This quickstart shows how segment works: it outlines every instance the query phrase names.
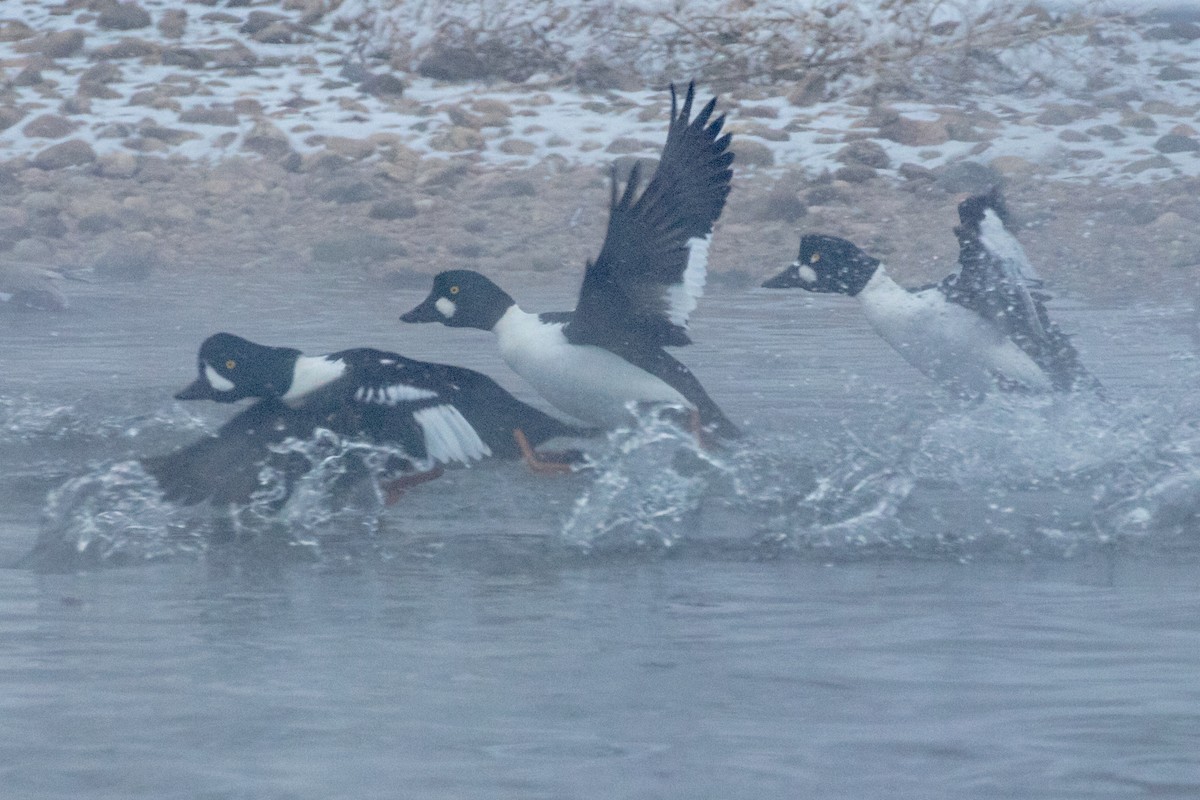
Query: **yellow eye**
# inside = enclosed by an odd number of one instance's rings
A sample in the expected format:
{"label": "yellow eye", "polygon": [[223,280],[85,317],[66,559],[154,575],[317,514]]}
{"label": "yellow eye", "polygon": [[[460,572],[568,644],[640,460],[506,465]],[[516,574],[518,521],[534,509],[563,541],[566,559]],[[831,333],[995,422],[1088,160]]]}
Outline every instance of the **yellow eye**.
{"label": "yellow eye", "polygon": [[225,366],[227,370],[232,370],[236,367],[237,363],[234,359],[230,359],[225,362]]}
{"label": "yellow eye", "polygon": [[451,286],[449,290],[450,294],[458,294],[460,290],[460,287],[456,285],[457,286]]}
{"label": "yellow eye", "polygon": [[820,259],[820,252],[814,252],[810,257],[810,263],[817,263]]}

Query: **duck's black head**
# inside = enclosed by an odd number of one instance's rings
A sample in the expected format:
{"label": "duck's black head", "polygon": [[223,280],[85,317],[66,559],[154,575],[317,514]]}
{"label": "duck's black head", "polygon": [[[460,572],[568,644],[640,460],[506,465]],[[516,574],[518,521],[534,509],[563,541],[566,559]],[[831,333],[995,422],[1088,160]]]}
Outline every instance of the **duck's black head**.
{"label": "duck's black head", "polygon": [[238,336],[226,333],[211,335],[201,346],[198,357],[198,379],[175,395],[178,400],[208,399],[220,402],[232,402],[249,397],[278,397],[287,392],[292,382],[296,360],[301,353],[297,350],[260,345]]}
{"label": "duck's black head", "polygon": [[451,270],[436,275],[431,293],[422,303],[400,317],[403,322],[439,322],[452,327],[466,327],[491,330],[508,309],[514,304],[513,299],[491,280],[479,273],[469,270]]}
{"label": "duck's black head", "polygon": [[800,288],[819,293],[837,293],[855,296],[864,288],[879,267],[880,261],[870,256],[848,240],[827,235],[811,234],[803,236],[798,257],[785,271],[761,284],[766,288]]}

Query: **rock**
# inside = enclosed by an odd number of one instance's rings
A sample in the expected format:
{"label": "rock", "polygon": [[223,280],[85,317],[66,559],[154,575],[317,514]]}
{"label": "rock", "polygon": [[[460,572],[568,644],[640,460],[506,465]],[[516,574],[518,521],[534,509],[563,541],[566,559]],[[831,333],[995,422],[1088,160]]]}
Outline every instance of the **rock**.
{"label": "rock", "polygon": [[483,148],[485,143],[483,137],[478,131],[460,126],[453,126],[439,132],[430,138],[429,146],[437,151],[454,152],[468,150],[478,150]]}
{"label": "rock", "polygon": [[934,171],[937,176],[935,180],[937,186],[946,192],[954,194],[964,192],[974,194],[986,192],[1003,184],[1002,176],[993,169],[973,161],[961,161],[946,165]]}
{"label": "rock", "polygon": [[276,13],[258,10],[254,10],[249,13],[244,22],[238,29],[239,33],[252,36],[269,27],[274,24],[286,21],[288,17]]}
{"label": "rock", "polygon": [[849,164],[837,169],[833,174],[836,179],[855,184],[864,183],[877,177],[877,171],[872,167],[862,164]]}
{"label": "rock", "polygon": [[92,113],[91,98],[84,94],[78,94],[73,97],[65,99],[59,108],[60,113],[68,115],[81,115]]}
{"label": "rock", "polygon": [[879,169],[887,169],[890,165],[890,159],[883,147],[876,142],[866,139],[850,142],[834,155],[835,160],[848,165],[859,165]]}
{"label": "rock", "polygon": [[24,117],[25,113],[24,111],[13,106],[0,105],[0,131],[6,130],[14,125]]}
{"label": "rock", "polygon": [[321,200],[341,204],[363,202],[376,199],[380,194],[379,190],[367,182],[360,180],[350,180],[331,184],[323,188],[318,195]]}
{"label": "rock", "polygon": [[73,139],[52,146],[38,153],[32,161],[33,166],[43,170],[54,170],[91,163],[95,161],[96,155],[92,147],[84,141],[77,139]]}
{"label": "rock", "polygon": [[806,107],[814,105],[824,100],[827,92],[827,81],[822,75],[816,74],[809,77],[797,88],[788,94],[788,99],[791,104],[800,107]]}
{"label": "rock", "polygon": [[69,29],[69,30],[49,32],[40,40],[37,46],[38,51],[49,58],[67,58],[75,55],[82,50],[86,37],[85,31],[77,29]]}
{"label": "rock", "polygon": [[418,63],[417,71],[420,75],[437,80],[456,81],[465,81],[486,77],[488,73],[487,66],[471,48],[436,45],[432,52]]}
{"label": "rock", "polygon": [[359,89],[364,93],[383,98],[400,98],[406,88],[405,82],[391,73],[376,74],[371,75],[361,82]]}
{"label": "rock", "polygon": [[808,207],[795,191],[782,185],[778,185],[772,189],[763,202],[759,217],[765,220],[776,220],[791,223],[807,215]]}
{"label": "rock", "polygon": [[414,202],[409,198],[392,198],[374,203],[368,214],[369,218],[383,220],[392,220],[407,219],[417,216],[418,210]]}
{"label": "rock", "polygon": [[508,139],[499,143],[498,149],[502,152],[509,155],[524,156],[530,156],[537,152],[537,144],[525,140],[515,139]]}
{"label": "rock", "polygon": [[537,187],[533,182],[520,178],[505,178],[497,181],[487,186],[483,191],[482,195],[487,198],[503,198],[532,197],[537,195]]}
{"label": "rock", "polygon": [[739,105],[737,112],[739,118],[754,118],[777,119],[779,115],[779,110],[772,106],[761,106]]}
{"label": "rock", "polygon": [[486,128],[490,123],[486,120],[506,120],[513,116],[513,108],[507,103],[498,99],[488,98],[480,98],[471,103],[473,110],[484,117],[485,121],[483,124]]}
{"label": "rock", "polygon": [[149,26],[152,22],[151,16],[148,12],[135,2],[122,2],[106,6],[100,13],[97,19],[97,25],[102,28],[112,30],[133,30]]}
{"label": "rock", "polygon": [[898,115],[895,119],[879,126],[879,137],[909,146],[933,146],[943,144],[950,138],[945,125],[940,120],[930,121],[915,120]]}
{"label": "rock", "polygon": [[1171,153],[1200,151],[1200,141],[1194,138],[1188,136],[1175,134],[1167,134],[1158,139],[1153,146],[1161,153]]}
{"label": "rock", "polygon": [[606,63],[602,59],[592,56],[584,58],[576,67],[573,78],[576,86],[580,89],[587,92],[600,92],[621,89],[628,77],[616,68]]}
{"label": "rock", "polygon": [[200,134],[188,130],[172,128],[151,124],[141,126],[138,130],[138,134],[143,137],[160,141],[172,146],[176,146],[190,140],[201,138]]}
{"label": "rock", "polygon": [[99,157],[96,168],[96,174],[102,177],[111,178],[130,178],[137,172],[138,166],[136,157],[130,153],[122,151],[116,151]]}
{"label": "rock", "polygon": [[183,9],[168,9],[161,12],[157,25],[159,32],[165,37],[175,39],[181,38],[185,32],[187,20],[187,11]]}
{"label": "rock", "polygon": [[12,83],[15,86],[35,86],[43,83],[44,79],[40,70],[32,65],[27,65],[13,78]]}
{"label": "rock", "polygon": [[1153,117],[1148,114],[1131,111],[1123,111],[1121,115],[1121,125],[1134,128],[1145,133],[1153,132],[1157,128],[1157,124]]}
{"label": "rock", "polygon": [[238,115],[233,109],[226,106],[212,105],[207,107],[201,106],[195,106],[180,113],[179,118],[180,122],[191,124],[200,124],[231,127],[238,125],[239,121]]}
{"label": "rock", "polygon": [[26,136],[33,138],[39,138],[56,139],[64,137],[70,134],[78,127],[77,123],[55,114],[42,114],[23,126],[22,131]]}
{"label": "rock", "polygon": [[254,67],[258,62],[258,57],[245,45],[238,42],[228,47],[214,49],[209,51],[214,67],[222,69],[242,69]]}
{"label": "rock", "polygon": [[155,239],[151,234],[143,232],[117,238],[96,260],[93,266],[97,275],[114,280],[142,280],[161,267],[162,261]]}
{"label": "rock", "polygon": [[402,245],[386,237],[368,232],[352,232],[321,240],[312,246],[312,260],[323,263],[362,262],[382,261],[406,255],[407,251]]}
{"label": "rock", "polygon": [[1070,124],[1095,114],[1094,110],[1086,106],[1051,103],[1033,120],[1039,124],[1057,126]]}
{"label": "rock", "polygon": [[35,32],[30,26],[20,20],[12,19],[0,20],[0,42],[12,42],[24,40],[34,36]]}
{"label": "rock", "polygon": [[1194,78],[1200,73],[1172,64],[1165,67],[1158,73],[1158,79],[1165,81],[1173,81],[1188,80]]}
{"label": "rock", "polygon": [[1003,178],[1003,176],[1030,176],[1039,172],[1039,166],[1019,156],[999,156],[988,162],[988,167]]}
{"label": "rock", "polygon": [[163,49],[160,56],[163,64],[170,66],[178,66],[190,69],[202,69],[210,58],[209,52],[202,49],[183,47],[168,47]]}
{"label": "rock", "polygon": [[1148,40],[1166,41],[1173,40],[1188,42],[1200,38],[1200,25],[1184,20],[1174,20],[1165,26],[1150,28],[1143,33],[1144,38]]}
{"label": "rock", "polygon": [[898,168],[899,175],[909,181],[922,182],[931,182],[935,180],[936,176],[933,171],[921,165],[910,162],[904,162]]}
{"label": "rock", "polygon": [[369,157],[374,154],[376,147],[375,143],[368,139],[361,139],[339,136],[324,137],[324,146],[330,151],[354,160],[361,160]]}
{"label": "rock", "polygon": [[458,126],[470,128],[477,130],[481,127],[482,117],[478,115],[471,113],[461,106],[456,104],[450,104],[439,108],[439,110],[444,110],[452,123]]}
{"label": "rock", "polygon": [[1129,163],[1122,168],[1122,172],[1130,174],[1137,174],[1150,169],[1170,169],[1173,165],[1170,159],[1160,154],[1149,158],[1140,159]]}
{"label": "rock", "polygon": [[92,66],[86,70],[80,75],[79,79],[81,83],[86,83],[105,84],[120,81],[123,77],[121,68],[116,64],[106,62],[102,62]]}
{"label": "rock", "polygon": [[822,206],[849,203],[850,198],[843,190],[831,183],[816,185],[806,193],[805,199],[810,206]]}
{"label": "rock", "polygon": [[295,41],[295,31],[290,23],[284,22],[278,22],[270,25],[254,34],[251,38],[257,42],[267,44],[289,44]]}
{"label": "rock", "polygon": [[1126,137],[1120,129],[1115,126],[1106,124],[1086,128],[1086,134],[1110,141],[1118,141]]}
{"label": "rock", "polygon": [[139,58],[158,54],[162,49],[160,45],[143,39],[131,37],[123,37],[113,44],[107,45],[94,49],[91,54],[92,58],[97,60]]}
{"label": "rock", "polygon": [[259,120],[246,136],[242,144],[243,149],[271,158],[282,159],[293,150],[286,134],[273,124],[265,120]]}
{"label": "rock", "polygon": [[734,154],[734,159],[737,167],[769,167],[775,164],[774,153],[770,147],[760,142],[744,138],[734,140],[729,148]]}
{"label": "rock", "polygon": [[107,99],[120,99],[122,95],[105,84],[86,82],[79,82],[77,89],[77,96],[82,98]]}

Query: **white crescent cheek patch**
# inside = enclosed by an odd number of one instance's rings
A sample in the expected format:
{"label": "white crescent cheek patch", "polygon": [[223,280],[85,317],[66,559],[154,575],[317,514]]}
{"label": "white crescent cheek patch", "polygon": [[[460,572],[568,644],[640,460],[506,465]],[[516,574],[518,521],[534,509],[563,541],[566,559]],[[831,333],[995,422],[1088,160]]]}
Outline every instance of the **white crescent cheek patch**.
{"label": "white crescent cheek patch", "polygon": [[456,311],[456,305],[450,300],[448,298],[442,297],[435,302],[435,308],[446,318],[452,318]]}
{"label": "white crescent cheek patch", "polygon": [[815,283],[818,277],[816,271],[808,265],[801,265],[798,270],[799,277],[804,281],[808,283]]}
{"label": "white crescent cheek patch", "polygon": [[235,384],[218,373],[211,365],[205,364],[205,377],[211,387],[215,390],[221,392],[231,391],[235,388]]}

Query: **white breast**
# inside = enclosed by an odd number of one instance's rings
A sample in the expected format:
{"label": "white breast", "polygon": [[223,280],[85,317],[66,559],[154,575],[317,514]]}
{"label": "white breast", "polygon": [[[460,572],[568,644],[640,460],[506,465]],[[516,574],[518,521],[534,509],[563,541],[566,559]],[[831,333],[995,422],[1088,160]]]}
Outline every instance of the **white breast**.
{"label": "white breast", "polygon": [[975,393],[983,393],[994,388],[996,375],[1020,383],[1035,391],[1049,391],[1053,388],[1048,377],[1027,354],[992,325],[967,309],[947,301],[940,291],[932,288],[913,294],[892,281],[881,266],[858,296],[871,326],[912,365],[938,382]]}
{"label": "white breast", "polygon": [[563,333],[563,324],[544,324],[535,315],[524,312],[514,305],[505,314],[493,329],[497,336],[501,355],[508,365],[558,409],[589,424],[611,427],[625,423],[629,418],[628,404],[632,402],[667,403],[691,406],[679,392],[663,381],[601,347],[570,344]]}

